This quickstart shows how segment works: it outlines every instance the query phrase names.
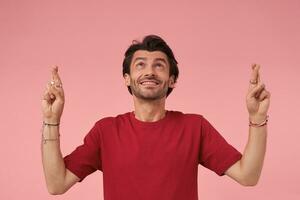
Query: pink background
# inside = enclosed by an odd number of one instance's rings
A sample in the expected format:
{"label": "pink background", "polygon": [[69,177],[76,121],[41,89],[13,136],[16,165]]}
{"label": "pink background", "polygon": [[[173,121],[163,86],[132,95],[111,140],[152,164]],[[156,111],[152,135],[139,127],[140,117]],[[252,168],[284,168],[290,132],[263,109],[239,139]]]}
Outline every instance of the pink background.
{"label": "pink background", "polygon": [[91,174],[83,183],[78,183],[62,196],[51,196],[47,192],[42,169],[40,146],[41,132],[41,97],[45,87],[50,78],[50,64],[58,64],[66,95],[66,102],[61,124],[61,148],[64,155],[68,154],[77,146],[81,144],[84,136],[97,119],[107,116],[112,116],[133,110],[133,103],[122,78],[121,67],[124,52],[133,39],[140,39],[147,34],[157,34],[163,37],[172,48],[179,63],[180,73],[177,86],[167,100],[167,109],[203,114],[231,144],[243,152],[248,136],[248,115],[245,100],[251,70],[250,65],[254,62],[261,64],[261,75],[267,89],[271,92],[270,119],[268,126],[268,144],[263,171],[258,185],[254,187],[243,187],[228,177],[219,177],[213,172],[199,165],[199,199],[205,200],[236,199],[300,199],[299,169],[300,133],[299,123],[300,59],[300,2],[296,0],[242,1],[235,0],[225,1],[144,1],[139,0],[125,1],[31,1],[0,0],[0,60],[1,122],[0,129],[1,137],[0,154],[1,158],[0,177],[1,199],[5,200],[26,198],[35,199],[103,199],[102,176],[101,171]]}

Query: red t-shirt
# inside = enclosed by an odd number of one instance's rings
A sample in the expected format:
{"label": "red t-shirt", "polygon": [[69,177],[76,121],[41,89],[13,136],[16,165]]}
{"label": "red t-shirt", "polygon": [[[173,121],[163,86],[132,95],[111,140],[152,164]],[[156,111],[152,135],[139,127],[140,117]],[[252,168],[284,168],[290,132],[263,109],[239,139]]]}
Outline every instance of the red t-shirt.
{"label": "red t-shirt", "polygon": [[84,143],[76,148],[72,153],[64,157],[65,164],[68,169],[80,178],[80,182],[88,175],[100,169],[103,173],[104,200],[198,200],[197,182],[198,164],[199,164],[213,171],[220,176],[223,176],[225,171],[236,162],[241,159],[242,154],[226,141],[218,132],[202,115],[194,114],[187,114],[177,111],[167,111],[166,116],[162,119],[155,122],[144,122],[136,119],[133,112],[118,115],[115,117],[106,117],[97,121],[93,127],[84,138]]}

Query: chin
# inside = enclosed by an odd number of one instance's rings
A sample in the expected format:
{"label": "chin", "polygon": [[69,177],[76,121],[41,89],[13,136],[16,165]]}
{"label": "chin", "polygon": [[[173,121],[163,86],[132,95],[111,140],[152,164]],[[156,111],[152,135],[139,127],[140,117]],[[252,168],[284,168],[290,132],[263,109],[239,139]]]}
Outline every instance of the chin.
{"label": "chin", "polygon": [[[153,89],[147,88],[134,88],[134,90],[132,86],[132,91],[135,97],[139,99],[150,100],[156,100],[161,99],[165,97],[167,93],[168,87],[165,92],[162,90],[158,88],[151,88]],[[159,90],[156,90],[157,89]]]}
{"label": "chin", "polygon": [[142,99],[153,100],[158,100],[163,98],[167,95],[166,94],[162,95],[163,94],[139,94],[138,97]]}

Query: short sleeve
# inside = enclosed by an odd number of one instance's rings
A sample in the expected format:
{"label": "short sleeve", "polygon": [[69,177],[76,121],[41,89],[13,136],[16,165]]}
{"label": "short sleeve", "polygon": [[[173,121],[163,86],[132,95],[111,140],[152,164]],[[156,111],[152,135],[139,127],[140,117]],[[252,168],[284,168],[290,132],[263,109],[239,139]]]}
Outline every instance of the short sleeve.
{"label": "short sleeve", "polygon": [[67,169],[68,169],[80,178],[80,182],[87,176],[97,170],[101,170],[102,172],[101,157],[101,150],[100,146],[101,142],[100,131],[98,127],[96,122],[95,124],[85,137],[84,136],[83,144],[77,147],[73,152],[68,155],[64,157],[64,162]]}
{"label": "short sleeve", "polygon": [[199,160],[199,164],[213,171],[220,176],[223,176],[226,170],[236,162],[242,158],[242,154],[225,140],[223,136],[211,125],[209,121],[202,116],[201,124],[200,151]]}

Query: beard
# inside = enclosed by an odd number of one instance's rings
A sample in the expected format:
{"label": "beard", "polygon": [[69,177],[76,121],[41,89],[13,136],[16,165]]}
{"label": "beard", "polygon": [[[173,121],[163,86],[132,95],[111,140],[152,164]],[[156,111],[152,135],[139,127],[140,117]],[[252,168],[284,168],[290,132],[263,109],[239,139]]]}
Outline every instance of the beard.
{"label": "beard", "polygon": [[[150,101],[161,99],[166,96],[168,89],[167,81],[165,82],[159,81],[159,84],[156,86],[155,87],[151,86],[144,86],[138,82],[131,79],[131,83],[134,83],[130,85],[131,90],[133,95],[135,95],[137,98]],[[151,80],[150,78],[149,80]]]}

